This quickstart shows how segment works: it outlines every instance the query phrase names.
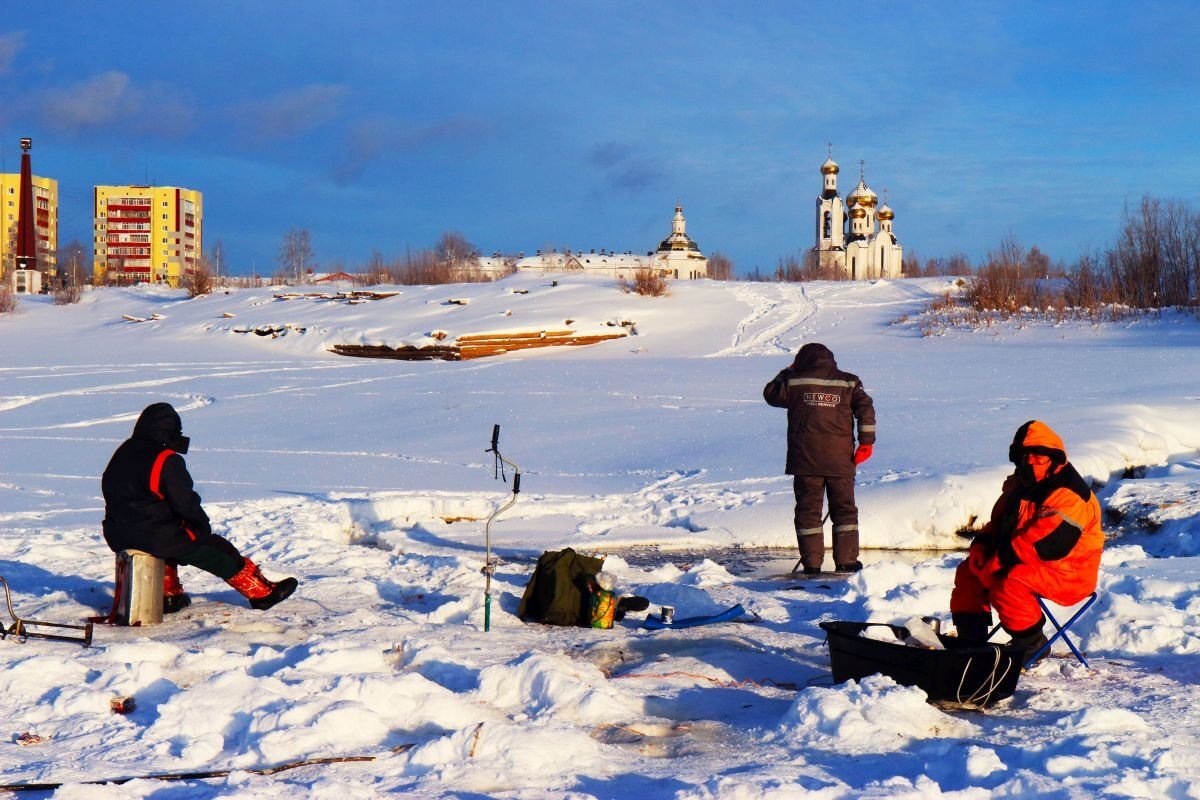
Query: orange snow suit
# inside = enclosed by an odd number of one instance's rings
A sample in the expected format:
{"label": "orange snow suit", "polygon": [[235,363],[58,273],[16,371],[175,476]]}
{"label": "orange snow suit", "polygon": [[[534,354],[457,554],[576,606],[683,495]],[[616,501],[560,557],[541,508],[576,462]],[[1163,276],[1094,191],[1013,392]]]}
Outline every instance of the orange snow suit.
{"label": "orange snow suit", "polygon": [[[1088,485],[1068,461],[1062,439],[1045,424],[1034,419],[1019,428],[1008,453],[1018,469],[1007,478],[987,524],[972,545],[967,558],[958,567],[950,602],[952,613],[989,613],[993,605],[1005,629],[1011,634],[1036,628],[1044,622],[1035,594],[1063,606],[1075,605],[1095,590],[1104,538],[1099,503]],[[1030,454],[1049,456],[1049,464],[1039,476],[1028,462]]]}

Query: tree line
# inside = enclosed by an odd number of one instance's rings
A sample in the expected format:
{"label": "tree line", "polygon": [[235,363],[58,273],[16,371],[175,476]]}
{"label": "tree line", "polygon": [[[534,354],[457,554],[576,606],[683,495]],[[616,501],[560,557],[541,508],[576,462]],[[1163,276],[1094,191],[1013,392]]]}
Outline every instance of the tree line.
{"label": "tree line", "polygon": [[[901,271],[904,277],[958,276],[964,278],[965,298],[976,310],[1015,313],[1023,309],[1125,307],[1140,309],[1197,306],[1200,289],[1200,216],[1184,201],[1165,201],[1146,195],[1137,205],[1125,207],[1115,241],[1110,246],[1080,255],[1073,263],[1054,262],[1035,245],[1027,249],[1010,233],[975,266],[964,253],[921,260],[913,251],[905,254]],[[336,259],[324,265],[327,273],[345,272],[359,284],[423,285],[491,280],[514,271],[516,258],[498,256],[488,271],[480,270],[479,249],[458,231],[447,231],[431,246],[388,258],[376,250],[365,265],[351,268]],[[296,227],[283,235],[274,272],[268,276],[232,276],[223,242],[218,240],[183,283],[191,294],[204,294],[216,286],[255,286],[267,282],[301,284],[310,279],[318,266],[310,232]],[[708,277],[718,280],[778,281],[837,280],[846,277],[822,265],[812,251],[780,257],[775,269],[767,273],[756,267],[739,276],[732,259],[718,251],[708,258]],[[89,280],[85,248],[79,241],[71,241],[57,252],[61,283],[55,301],[77,302],[80,287]]]}

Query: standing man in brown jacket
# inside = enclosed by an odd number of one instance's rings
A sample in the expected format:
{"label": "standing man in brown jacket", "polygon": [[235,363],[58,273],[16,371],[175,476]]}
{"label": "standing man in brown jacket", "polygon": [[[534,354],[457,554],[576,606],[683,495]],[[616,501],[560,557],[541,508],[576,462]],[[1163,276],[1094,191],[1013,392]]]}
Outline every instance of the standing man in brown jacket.
{"label": "standing man in brown jacket", "polygon": [[[839,370],[832,352],[820,343],[808,343],[800,349],[792,365],[765,386],[763,394],[767,404],[788,410],[786,474],[793,476],[796,503],[794,520],[803,571],[807,575],[820,574],[824,556],[822,505],[827,494],[833,526],[833,554],[837,573],[851,573],[860,570],[859,553],[858,513],[854,495],[855,468],[871,456],[875,439],[875,415],[872,401],[856,375]],[[854,442],[857,423],[857,448]]]}

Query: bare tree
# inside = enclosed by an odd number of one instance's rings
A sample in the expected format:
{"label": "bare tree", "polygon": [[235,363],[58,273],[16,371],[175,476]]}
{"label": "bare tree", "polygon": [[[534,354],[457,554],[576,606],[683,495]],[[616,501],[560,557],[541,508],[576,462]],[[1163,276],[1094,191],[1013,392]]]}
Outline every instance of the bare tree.
{"label": "bare tree", "polygon": [[790,254],[779,259],[778,265],[775,273],[775,280],[784,282],[797,282],[819,280],[841,280],[847,277],[843,271],[830,262],[823,264],[818,252],[811,250],[804,252],[802,257],[795,254]]}
{"label": "bare tree", "polygon": [[456,231],[450,231],[442,234],[435,246],[435,254],[438,261],[446,266],[452,275],[461,275],[472,272],[471,268],[478,257],[478,252],[474,245],[468,241],[464,235]]}
{"label": "bare tree", "polygon": [[194,267],[183,277],[183,286],[187,291],[190,298],[211,293],[214,285],[214,279],[212,267],[206,258],[202,256],[197,261]]}
{"label": "bare tree", "polygon": [[713,253],[708,260],[708,277],[715,280],[732,280],[734,272],[734,265],[731,259],[724,254],[718,251]]}
{"label": "bare tree", "polygon": [[365,281],[367,285],[378,284],[388,282],[389,278],[389,266],[381,253],[377,250],[373,250],[365,271]]}
{"label": "bare tree", "polygon": [[949,276],[967,276],[971,274],[972,270],[971,264],[969,258],[962,252],[951,255],[947,260],[946,269],[943,274]]}
{"label": "bare tree", "polygon": [[57,250],[57,263],[62,285],[66,287],[80,287],[87,281],[85,270],[87,255],[84,245],[76,238]]}
{"label": "bare tree", "polygon": [[286,279],[293,280],[297,285],[303,282],[306,272],[316,266],[314,252],[311,243],[311,233],[306,229],[297,229],[293,228],[284,236],[278,259],[281,273]]}
{"label": "bare tree", "polygon": [[228,272],[227,253],[222,241],[218,239],[213,245],[207,258],[214,278],[219,279],[224,276],[228,276]]}
{"label": "bare tree", "polygon": [[618,284],[622,291],[639,295],[656,297],[669,295],[669,280],[662,270],[644,267],[634,270],[632,280],[628,281],[623,278],[618,280]]}
{"label": "bare tree", "polygon": [[1040,251],[1041,250],[1035,245],[1030,248],[1025,257],[1024,262],[1027,272],[1031,277],[1040,278],[1046,278],[1050,277],[1052,266],[1050,258]]}

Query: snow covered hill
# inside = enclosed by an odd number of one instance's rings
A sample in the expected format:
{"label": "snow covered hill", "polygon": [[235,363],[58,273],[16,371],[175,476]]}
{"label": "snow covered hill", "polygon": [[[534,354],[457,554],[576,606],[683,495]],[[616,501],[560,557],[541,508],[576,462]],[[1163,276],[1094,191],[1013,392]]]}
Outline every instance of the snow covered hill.
{"label": "snow covered hill", "polygon": [[[94,647],[0,641],[2,783],[76,781],[171,772],[254,768],[323,756],[372,755],[377,761],[296,769],[273,777],[243,773],[172,789],[180,797],[470,796],[542,797],[1029,796],[1193,796],[1198,790],[1195,676],[1200,497],[1200,322],[1171,314],[1114,325],[1009,325],[924,338],[910,318],[951,286],[941,279],[820,284],[677,283],[665,299],[625,294],[604,278],[520,275],[491,284],[375,288],[397,294],[363,303],[263,289],[194,298],[155,288],[93,290],[75,307],[28,297],[0,322],[0,574],[12,584],[17,613],[40,620],[77,621],[109,603],[112,562],[100,536],[99,473],[144,406],[166,400],[179,408],[193,448],[186,458],[216,527],[275,575],[296,574],[301,591],[270,613],[252,612],[221,582],[186,568],[182,578],[198,604],[153,630],[98,628]],[[954,530],[991,509],[1014,429],[1033,417],[1052,424],[1126,536],[1109,544],[1100,602],[1078,629],[1094,669],[1053,658],[1024,677],[1015,698],[985,716],[947,715],[884,679],[830,688],[819,619],[900,620],[945,612],[955,556],[919,552],[959,546]],[[791,558],[748,566],[744,547],[793,548],[791,481],[783,475],[784,413],[762,403],[761,387],[808,341],[824,342],[875,398],[880,441],[858,477],[866,571],[830,587],[770,580]],[[611,632],[525,626],[513,615],[535,555],[564,545],[603,554],[622,587],[692,615],[741,602],[761,620],[680,632],[641,632],[637,614]],[[466,334],[562,328],[584,332],[623,329],[636,335],[586,347],[538,349],[464,362],[353,359],[330,353],[333,344],[425,344]],[[501,450],[523,470],[519,502],[493,524],[493,548],[503,559],[494,583],[493,631],[483,633],[483,519],[511,496],[486,453],[493,424],[501,425]],[[151,797],[164,786],[141,782],[89,790],[88,797]],[[135,695],[139,708],[127,717],[108,712],[111,695]],[[668,554],[649,568],[634,546],[652,546]],[[25,731],[47,741],[19,748]]]}

